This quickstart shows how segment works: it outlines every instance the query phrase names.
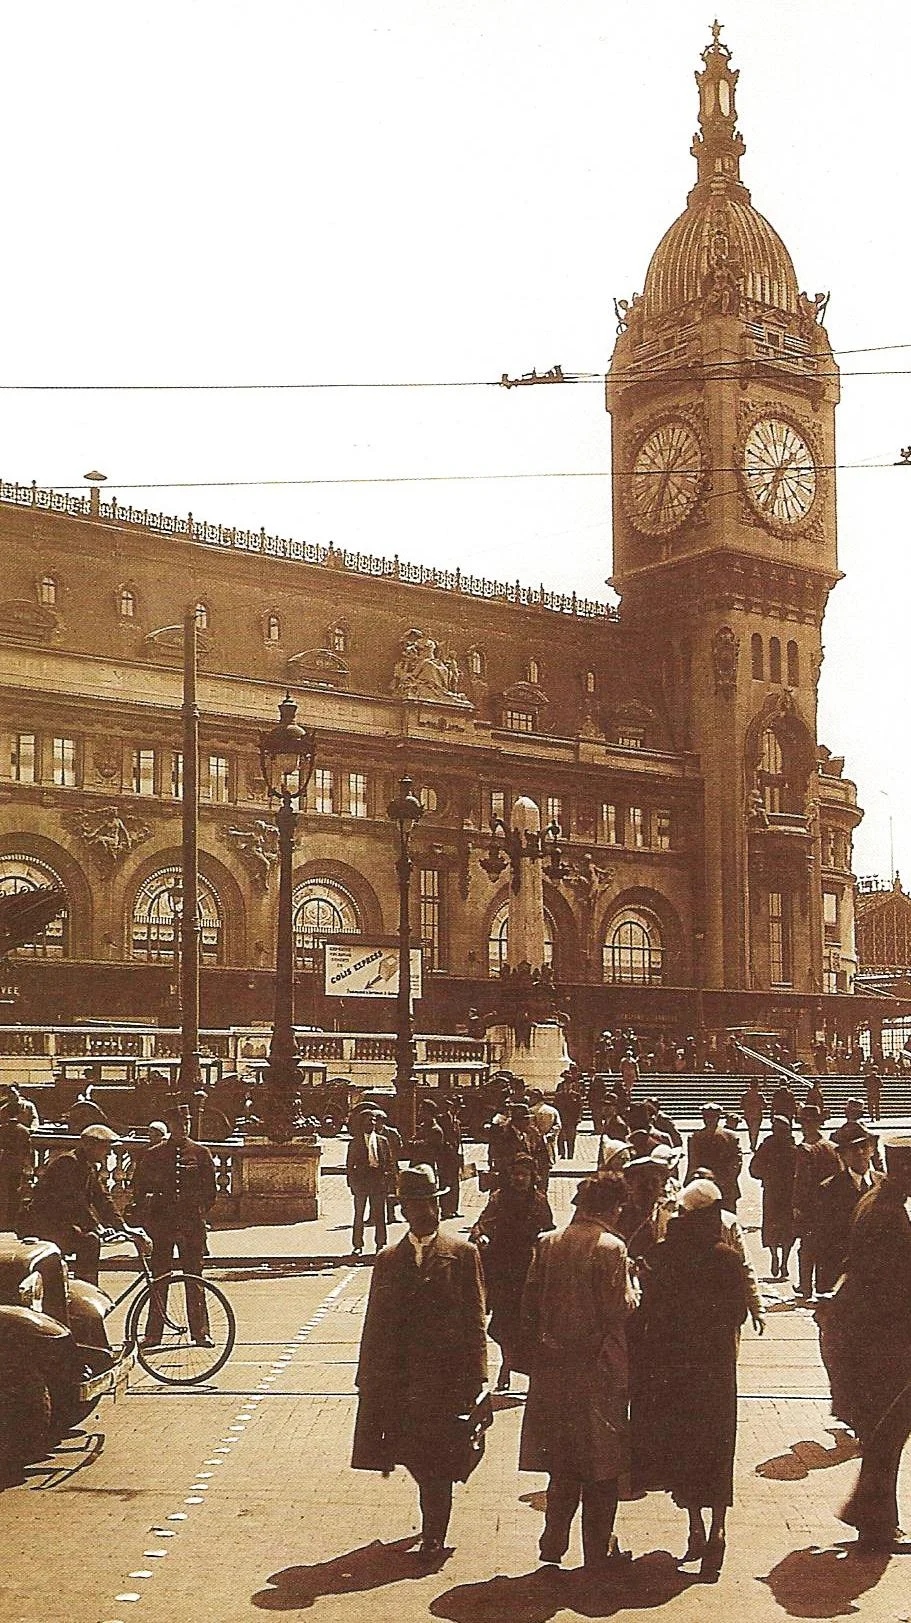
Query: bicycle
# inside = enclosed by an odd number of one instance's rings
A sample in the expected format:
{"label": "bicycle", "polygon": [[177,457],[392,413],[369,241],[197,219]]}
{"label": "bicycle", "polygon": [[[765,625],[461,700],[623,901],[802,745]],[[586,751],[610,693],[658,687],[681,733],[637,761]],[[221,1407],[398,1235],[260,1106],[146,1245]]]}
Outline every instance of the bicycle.
{"label": "bicycle", "polygon": [[[117,1362],[135,1359],[148,1374],[163,1384],[178,1386],[198,1385],[214,1376],[223,1366],[231,1354],[236,1336],[236,1318],[229,1300],[222,1290],[210,1280],[178,1270],[153,1278],[144,1248],[133,1235],[112,1232],[103,1236],[107,1242],[129,1239],[135,1246],[141,1270],[103,1314],[106,1319],[131,1297],[135,1297],[125,1315],[123,1343]],[[152,1343],[141,1333],[157,1293],[162,1310],[164,1325],[161,1339]],[[195,1293],[208,1327],[208,1342],[193,1339],[189,1327],[190,1301]],[[168,1310],[174,1288],[183,1292],[184,1317],[182,1322]]]}

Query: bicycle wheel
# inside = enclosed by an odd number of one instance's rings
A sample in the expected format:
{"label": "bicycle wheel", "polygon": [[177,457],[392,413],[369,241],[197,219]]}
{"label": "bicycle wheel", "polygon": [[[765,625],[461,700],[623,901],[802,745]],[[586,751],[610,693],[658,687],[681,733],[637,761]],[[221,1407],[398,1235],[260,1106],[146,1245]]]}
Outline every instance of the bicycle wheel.
{"label": "bicycle wheel", "polygon": [[[127,1343],[136,1345],[137,1358],[142,1368],[161,1383],[173,1385],[192,1385],[204,1382],[220,1370],[230,1355],[236,1335],[236,1321],[232,1305],[219,1287],[204,1278],[176,1272],[169,1277],[162,1338],[153,1345],[143,1341],[154,1285],[146,1286],[130,1309],[125,1331]],[[201,1304],[208,1326],[208,1337],[212,1345],[202,1345],[190,1335],[188,1291],[201,1293]]]}

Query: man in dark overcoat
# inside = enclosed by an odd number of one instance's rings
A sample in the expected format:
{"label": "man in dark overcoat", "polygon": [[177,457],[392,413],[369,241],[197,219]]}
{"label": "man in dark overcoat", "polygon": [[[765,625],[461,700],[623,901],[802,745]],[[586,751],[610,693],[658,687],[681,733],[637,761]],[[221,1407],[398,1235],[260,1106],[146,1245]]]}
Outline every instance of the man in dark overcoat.
{"label": "man in dark overcoat", "polygon": [[808,1296],[813,1294],[819,1230],[818,1205],[819,1189],[826,1180],[835,1176],[839,1169],[838,1153],[833,1143],[820,1132],[821,1112],[816,1105],[805,1104],[800,1111],[802,1142],[797,1145],[793,1194],[796,1233],[800,1237],[798,1283],[795,1289],[797,1295]]}
{"label": "man in dark overcoat", "polygon": [[902,1452],[911,1432],[911,1224],[905,1204],[911,1194],[911,1134],[904,1133],[886,1141],[886,1178],[862,1197],[852,1220],[845,1279],[821,1324],[823,1352],[831,1380],[834,1412],[851,1426],[861,1442],[862,1461],[857,1485],[840,1514],[842,1520],[857,1528],[861,1549],[890,1553],[901,1538],[897,1500],[897,1482]]}
{"label": "man in dark overcoat", "polygon": [[99,1124],[88,1126],[81,1132],[76,1147],[59,1155],[42,1169],[26,1213],[20,1220],[31,1235],[54,1242],[65,1255],[74,1255],[74,1274],[80,1280],[97,1285],[102,1234],[103,1229],[117,1229],[134,1235],[139,1243],[149,1245],[143,1230],[124,1223],[102,1181],[100,1170],[118,1136],[112,1129]]}
{"label": "man in dark overcoat", "polygon": [[700,1169],[708,1169],[722,1192],[724,1209],[735,1213],[740,1195],[739,1176],[742,1166],[742,1154],[737,1134],[720,1126],[722,1112],[718,1104],[708,1103],[702,1109],[704,1126],[690,1135],[687,1146],[687,1169],[685,1181],[688,1185],[698,1176]]}
{"label": "man in dark overcoat", "polygon": [[818,1192],[816,1222],[816,1286],[818,1293],[831,1291],[844,1271],[847,1259],[851,1222],[856,1208],[863,1195],[882,1182],[882,1175],[871,1167],[874,1138],[861,1123],[856,1122],[843,1134],[838,1153],[842,1164],[840,1171],[821,1184]]}
{"label": "man in dark overcoat", "polygon": [[[153,1292],[143,1340],[151,1346],[161,1343],[167,1302],[167,1278],[172,1272],[175,1249],[185,1275],[201,1276],[206,1248],[206,1216],[216,1199],[216,1177],[213,1159],[206,1146],[189,1139],[190,1111],[184,1104],[165,1110],[163,1118],[169,1130],[169,1137],[147,1150],[137,1170],[134,1186],[134,1205],[152,1239],[151,1267],[154,1280],[163,1282]],[[198,1345],[212,1346],[204,1293],[199,1285],[186,1284],[188,1326],[192,1340]]]}
{"label": "man in dark overcoat", "polygon": [[356,1377],[359,1399],[351,1466],[388,1474],[397,1463],[406,1467],[418,1485],[422,1522],[419,1556],[432,1561],[442,1553],[451,1514],[453,1482],[466,1477],[464,1428],[458,1417],[471,1414],[488,1377],[484,1295],[478,1251],[467,1242],[440,1232],[440,1188],[432,1167],[418,1165],[401,1170],[398,1199],[409,1230],[400,1243],[381,1252],[374,1265]]}

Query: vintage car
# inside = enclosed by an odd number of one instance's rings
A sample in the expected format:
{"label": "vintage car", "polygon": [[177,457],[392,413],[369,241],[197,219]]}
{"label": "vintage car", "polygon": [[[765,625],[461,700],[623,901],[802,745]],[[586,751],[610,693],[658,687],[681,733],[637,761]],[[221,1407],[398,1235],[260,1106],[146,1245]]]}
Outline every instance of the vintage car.
{"label": "vintage car", "polygon": [[130,1360],[110,1348],[105,1323],[111,1300],[96,1287],[71,1278],[58,1246],[44,1240],[20,1239],[9,1231],[0,1233],[0,1483],[16,1477],[24,1464],[42,1458],[70,1428],[85,1418],[102,1396],[125,1381]]}

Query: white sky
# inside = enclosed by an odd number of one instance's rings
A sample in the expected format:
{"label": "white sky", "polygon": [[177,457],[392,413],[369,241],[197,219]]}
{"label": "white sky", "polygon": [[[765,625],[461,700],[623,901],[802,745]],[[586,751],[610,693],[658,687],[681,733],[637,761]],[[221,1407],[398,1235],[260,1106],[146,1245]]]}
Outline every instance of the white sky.
{"label": "white sky", "polygon": [[[565,371],[604,372],[614,340],[613,298],[641,289],[649,257],[695,180],[696,68],[709,35],[709,0],[244,0],[159,0],[153,5],[49,0],[4,8],[4,89],[0,110],[4,163],[3,384],[400,382],[492,380],[560,362]],[[610,564],[609,424],[599,384],[512,391],[490,388],[232,393],[0,392],[2,477],[70,487],[96,466],[123,500],[295,536],[603,597]],[[826,326],[836,350],[911,343],[908,283],[907,118],[911,9],[897,0],[728,0],[721,17],[738,68],[744,180],[792,252],[801,288],[832,291]],[[903,716],[907,659],[911,470],[873,465],[839,472],[841,583],[827,615],[819,737],[846,758],[868,813],[857,840],[857,872],[889,873],[891,816],[895,863],[911,880],[911,758]],[[911,348],[839,358],[844,372],[895,371],[895,376],[845,376],[838,420],[841,464],[891,464],[911,438]],[[602,477],[130,491],[129,485],[547,472]]]}

